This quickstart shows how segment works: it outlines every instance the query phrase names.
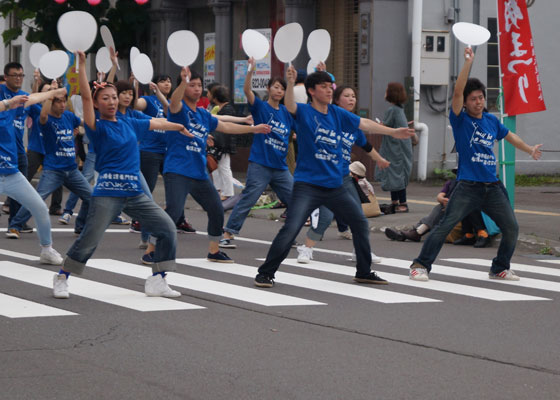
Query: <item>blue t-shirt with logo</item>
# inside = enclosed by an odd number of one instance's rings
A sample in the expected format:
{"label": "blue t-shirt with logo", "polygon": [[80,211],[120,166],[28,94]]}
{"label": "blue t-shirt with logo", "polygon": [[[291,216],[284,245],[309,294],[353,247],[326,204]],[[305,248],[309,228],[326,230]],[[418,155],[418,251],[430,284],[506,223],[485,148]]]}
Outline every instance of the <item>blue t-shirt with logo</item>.
{"label": "blue t-shirt with logo", "polygon": [[[151,120],[152,117],[149,116],[137,110],[127,108],[124,114],[117,110],[116,115],[117,118],[125,118],[144,119]],[[150,135],[145,135],[148,136]]]}
{"label": "blue t-shirt with logo", "polygon": [[130,197],[139,195],[143,193],[139,178],[140,166],[138,146],[137,142],[143,138],[148,133],[150,121],[146,119],[118,118],[117,121],[112,121],[96,119],[96,130],[92,130],[85,124],[86,131],[96,154],[96,160],[95,169],[100,173],[93,191],[93,196],[121,197]]}
{"label": "blue t-shirt with logo", "polygon": [[352,148],[354,144],[361,147],[365,146],[367,144],[367,140],[362,130],[358,129],[351,133],[346,131],[342,132],[341,144],[342,156],[343,160],[342,167],[342,172],[343,176],[349,175],[349,167],[351,163],[351,158]]}
{"label": "blue t-shirt with logo", "polygon": [[458,173],[457,180],[465,180],[481,182],[496,182],[498,179],[496,173],[496,158],[493,151],[494,142],[502,139],[508,134],[509,130],[492,114],[484,112],[481,119],[472,117],[462,110],[458,117],[451,109],[449,118],[451,124],[459,158]]}
{"label": "blue t-shirt with logo", "polygon": [[255,96],[255,100],[250,109],[255,125],[262,124],[267,124],[271,126],[271,132],[265,135],[261,134],[257,134],[253,135],[253,141],[250,152],[249,161],[268,167],[283,170],[287,170],[286,156],[288,151],[289,138],[294,124],[293,118],[284,105],[280,105],[279,109],[277,110],[262,100]]}
{"label": "blue t-shirt with logo", "polygon": [[10,175],[19,172],[18,165],[18,155],[15,137],[15,130],[13,124],[13,120],[16,114],[16,110],[14,109],[0,112],[0,175]]}
{"label": "blue t-shirt with logo", "polygon": [[295,122],[298,144],[298,152],[297,163],[294,175],[294,180],[328,188],[335,188],[341,186],[343,177],[342,170],[343,159],[341,141],[343,132],[353,132],[359,129],[360,117],[334,105],[328,105],[328,113],[324,114],[316,110],[309,104],[302,104],[298,103]]}
{"label": "blue t-shirt with logo", "polygon": [[[162,130],[154,130],[151,135],[147,135],[140,143],[140,150],[150,152],[162,154],[166,153],[166,145],[167,141],[166,136],[166,132]],[[160,118],[164,118],[166,117],[163,106],[155,94],[150,96],[145,96],[141,97],[146,101],[146,107],[143,113],[149,117]]]}
{"label": "blue t-shirt with logo", "polygon": [[80,126],[81,120],[75,114],[69,111],[64,111],[60,118],[49,115],[46,124],[41,126],[43,134],[43,141],[45,149],[45,157],[43,163],[43,169],[48,170],[70,171],[77,168],[74,137],[73,130]]}
{"label": "blue t-shirt with logo", "polygon": [[39,122],[39,118],[40,114],[42,108],[40,104],[35,104],[30,106],[28,115],[32,120],[32,126],[30,130],[28,130],[28,150],[37,152],[44,155],[45,153],[43,141],[43,135],[41,131],[41,127]]}
{"label": "blue t-shirt with logo", "polygon": [[[15,115],[13,123],[15,130],[15,134],[17,149],[17,153],[21,154],[25,153],[25,148],[23,143],[23,139],[25,131],[25,121],[27,117],[29,108],[19,107],[15,109]],[[28,95],[28,93],[21,90],[14,92],[9,89],[3,83],[0,87],[0,101],[4,99],[10,99],[15,96],[20,95]]]}
{"label": "blue t-shirt with logo", "polygon": [[192,109],[188,107],[186,103],[182,100],[182,109],[177,113],[169,113],[168,120],[171,122],[179,123],[185,126],[195,137],[192,138],[175,131],[168,131],[166,135],[167,141],[167,149],[164,164],[164,173],[170,172],[195,179],[202,180],[209,179],[206,167],[206,141],[209,133],[217,129],[218,120],[207,111],[201,108]]}

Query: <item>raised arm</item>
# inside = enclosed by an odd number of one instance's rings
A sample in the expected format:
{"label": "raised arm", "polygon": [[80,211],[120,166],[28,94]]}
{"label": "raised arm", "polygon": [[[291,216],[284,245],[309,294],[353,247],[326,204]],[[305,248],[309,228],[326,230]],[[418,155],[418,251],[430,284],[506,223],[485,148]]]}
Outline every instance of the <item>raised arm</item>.
{"label": "raised arm", "polygon": [[254,92],[253,94],[252,87],[252,78],[255,68],[255,61],[253,57],[250,57],[248,61],[248,71],[245,78],[243,90],[248,102],[251,106],[254,103],[255,99]]}
{"label": "raised arm", "polygon": [[230,134],[260,133],[267,134],[270,132],[271,128],[268,124],[260,124],[255,126],[241,125],[229,122],[225,122],[218,120],[218,124],[216,130],[223,133]]}
{"label": "raised arm", "polygon": [[158,86],[158,85],[150,81],[149,86],[150,90],[151,90],[155,93],[157,98],[163,106],[164,113],[166,116],[168,111],[169,105],[169,101],[161,91]]}
{"label": "raised arm", "polygon": [[505,137],[506,140],[518,149],[527,153],[534,159],[536,160],[540,159],[542,155],[542,151],[540,149],[542,146],[542,144],[538,144],[533,146],[531,146],[526,143],[516,134],[512,132],[508,132],[508,133]]}
{"label": "raised arm", "polygon": [[28,96],[28,100],[25,102],[24,107],[28,107],[34,104],[40,103],[46,100],[51,99],[57,96],[64,95],[67,93],[66,88],[61,88],[59,89],[53,90],[45,92],[33,93]]}
{"label": "raised arm", "polygon": [[[84,122],[90,129],[95,130],[95,115],[93,101],[91,92],[89,88],[88,78],[86,72],[86,67],[79,68],[79,80],[80,94],[82,99],[83,113],[83,118]],[[75,53],[77,58],[78,56],[80,65],[85,66],[86,57],[84,52],[79,51]]]}
{"label": "raised arm", "polygon": [[297,111],[297,104],[294,98],[294,87],[297,75],[297,72],[293,66],[290,66],[286,73],[287,87],[284,99],[284,103],[287,109],[290,113],[295,115]]}
{"label": "raised arm", "polygon": [[185,90],[187,87],[186,77],[190,75],[190,71],[188,67],[184,67],[181,71],[181,82],[179,86],[174,90],[172,94],[171,99],[169,106],[169,112],[174,114],[179,112],[182,107],[182,98],[183,100]]}
{"label": "raised arm", "polygon": [[[43,104],[41,109],[39,121],[41,125],[45,125],[47,123],[49,114],[51,109],[52,103],[53,98],[48,98]],[[58,84],[56,80],[53,80],[51,84],[51,89],[49,90],[55,90],[58,88]]]}
{"label": "raised arm", "polygon": [[452,100],[452,110],[455,115],[459,115],[463,107],[464,101],[463,93],[467,82],[474,59],[474,53],[471,47],[466,47],[464,53],[465,61],[456,81]]}
{"label": "raised arm", "polygon": [[112,64],[112,66],[107,77],[106,81],[110,83],[114,83],[117,69],[118,67],[118,52],[114,52],[116,51],[111,47],[109,49],[110,53],[110,57]]}

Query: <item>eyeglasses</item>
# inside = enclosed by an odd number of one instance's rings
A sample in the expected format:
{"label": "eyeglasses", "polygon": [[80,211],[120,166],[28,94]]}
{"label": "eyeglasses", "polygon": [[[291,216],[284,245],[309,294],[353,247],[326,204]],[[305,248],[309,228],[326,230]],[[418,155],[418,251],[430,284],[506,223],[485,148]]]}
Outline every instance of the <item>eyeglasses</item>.
{"label": "eyeglasses", "polygon": [[25,74],[7,74],[6,76],[10,77],[19,78],[24,78],[25,76]]}

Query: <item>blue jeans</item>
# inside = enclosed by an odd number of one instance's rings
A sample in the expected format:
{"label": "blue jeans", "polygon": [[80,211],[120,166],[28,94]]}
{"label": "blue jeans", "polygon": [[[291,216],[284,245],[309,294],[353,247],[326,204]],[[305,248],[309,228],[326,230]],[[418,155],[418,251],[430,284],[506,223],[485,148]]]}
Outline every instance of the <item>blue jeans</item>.
{"label": "blue jeans", "polygon": [[195,201],[201,205],[208,215],[208,225],[207,229],[209,241],[219,241],[222,237],[222,230],[224,219],[224,212],[221,200],[219,195],[212,183],[209,179],[203,180],[194,179],[181,175],[173,173],[166,173],[164,176],[166,205],[166,211],[176,225],[184,210],[185,200],[190,193]]}
{"label": "blue jeans", "polygon": [[[28,150],[27,153],[28,164],[27,173],[27,179],[31,182],[35,175],[37,171],[43,164],[44,154],[32,150]],[[61,209],[61,205],[63,194],[62,185],[56,190],[54,191],[51,197],[51,203],[49,208],[49,212],[53,213]]]}
{"label": "blue jeans", "polygon": [[[61,185],[63,185],[76,194],[82,199],[82,205],[75,224],[76,230],[80,230],[84,227],[92,191],[91,187],[79,170],[76,168],[69,171],[47,170],[43,170],[39,183],[37,187],[37,191],[41,198],[45,199]],[[31,217],[31,213],[23,207],[10,222],[9,227],[15,229],[20,230]]]}
{"label": "blue jeans", "polygon": [[48,246],[52,244],[50,220],[47,207],[42,199],[34,188],[27,180],[24,175],[19,172],[18,173],[6,175],[0,175],[0,193],[6,194],[18,202],[22,204],[25,209],[29,209],[34,217],[37,225],[37,230],[41,246]]}
{"label": "blue jeans", "polygon": [[243,196],[235,206],[228,220],[227,225],[224,230],[235,235],[239,233],[248,214],[266,188],[269,184],[274,191],[278,196],[281,202],[288,205],[291,199],[293,183],[293,178],[289,171],[271,168],[256,163],[250,162],[248,166],[246,186],[242,192]]}
{"label": "blue jeans", "polygon": [[165,157],[165,154],[163,154],[145,151],[140,151],[140,167],[141,171],[145,178],[150,192],[154,190],[157,182],[158,174],[163,173],[163,165]]}
{"label": "blue jeans", "polygon": [[[28,166],[28,161],[26,153],[18,153],[17,158],[18,156],[18,169],[23,176],[27,178]],[[11,221],[21,208],[21,204],[8,198],[7,201],[10,206],[10,210],[8,222],[10,223]]]}
{"label": "blue jeans", "polygon": [[[94,153],[88,152],[82,168],[82,173],[87,182],[91,184],[93,182],[95,175],[95,169],[96,154]],[[79,198],[79,196],[73,192],[71,192],[65,204],[64,213],[73,214],[73,210],[75,207]]]}
{"label": "blue jeans", "polygon": [[432,265],[440,251],[446,237],[455,225],[474,210],[480,210],[484,212],[495,222],[502,232],[502,236],[497,255],[492,262],[491,273],[499,273],[510,268],[510,261],[515,249],[518,235],[518,225],[513,211],[510,205],[506,190],[502,183],[487,184],[479,182],[459,181],[456,186],[450,198],[444,214],[438,225],[434,227],[424,243],[420,254],[413,262],[422,265],[430,272]]}
{"label": "blue jeans", "polygon": [[[308,238],[314,241],[320,241],[330,225],[332,220],[335,215],[326,206],[321,206],[319,209],[319,220],[316,228],[311,227],[306,234]],[[355,186],[350,175],[344,177],[343,181],[343,185],[348,191],[357,203],[361,206],[360,199]],[[344,223],[340,217],[336,216],[337,220],[337,227],[339,232],[343,232],[348,229],[348,225]]]}
{"label": "blue jeans", "polygon": [[85,264],[93,254],[105,231],[112,221],[123,211],[138,220],[142,225],[146,225],[157,240],[152,272],[175,271],[176,235],[175,226],[167,214],[145,194],[132,197],[110,197],[92,196],[87,222],[81,234],[68,251],[63,266],[64,270],[72,273],[81,274],[85,268]]}
{"label": "blue jeans", "polygon": [[273,241],[269,250],[265,261],[260,267],[258,273],[273,278],[281,263],[287,256],[294,240],[312,211],[323,204],[349,224],[353,234],[353,242],[356,253],[357,263],[356,277],[365,277],[371,273],[371,251],[369,241],[369,234],[368,223],[361,208],[346,188],[342,185],[337,188],[325,188],[301,182],[295,182],[293,187],[292,198],[285,223]]}

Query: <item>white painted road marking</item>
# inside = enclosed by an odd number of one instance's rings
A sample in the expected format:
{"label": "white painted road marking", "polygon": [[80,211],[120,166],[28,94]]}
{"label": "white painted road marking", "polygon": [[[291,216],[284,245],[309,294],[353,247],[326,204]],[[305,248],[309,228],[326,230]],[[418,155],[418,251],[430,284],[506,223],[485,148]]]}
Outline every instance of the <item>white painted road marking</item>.
{"label": "white painted road marking", "polygon": [[63,316],[78,315],[78,314],[68,311],[45,305],[31,301],[10,296],[0,293],[0,315],[10,318],[46,317],[49,316]]}
{"label": "white painted road marking", "polygon": [[[510,268],[514,271],[520,271],[547,275],[560,277],[560,269],[553,268],[547,267],[542,267],[533,265],[516,263],[511,263]],[[484,259],[470,258],[448,258],[443,260],[446,261],[467,264],[478,265],[482,266],[491,267],[493,261]]]}

